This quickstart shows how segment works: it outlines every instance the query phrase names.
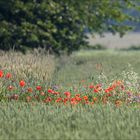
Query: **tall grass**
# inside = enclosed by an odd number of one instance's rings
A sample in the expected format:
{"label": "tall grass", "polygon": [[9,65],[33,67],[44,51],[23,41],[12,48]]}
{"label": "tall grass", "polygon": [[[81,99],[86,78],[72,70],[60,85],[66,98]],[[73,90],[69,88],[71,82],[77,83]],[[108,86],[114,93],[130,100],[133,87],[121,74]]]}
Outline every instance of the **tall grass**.
{"label": "tall grass", "polygon": [[72,108],[67,106],[48,106],[41,104],[32,105],[28,104],[20,103],[1,103],[0,106],[0,139],[58,139],[72,140],[83,139],[81,140],[90,139],[104,139],[108,140],[113,139],[125,139],[130,140],[135,139],[139,139],[140,135],[140,112],[139,114],[140,109],[138,108],[124,106],[120,108],[117,108],[113,106],[102,106],[98,105],[93,107],[86,106],[82,107],[83,106],[77,106]]}
{"label": "tall grass", "polygon": [[0,52],[0,68],[2,68],[4,70],[11,72],[15,75],[16,75],[16,78],[21,80],[22,79],[33,79],[31,78],[42,81],[45,81],[43,82],[52,80],[53,75],[55,70],[55,61],[54,57],[50,55],[46,55],[42,53],[40,53],[36,51],[37,52],[29,53],[28,53],[25,55],[21,53],[13,52]]}
{"label": "tall grass", "polygon": [[[140,135],[140,108],[139,104],[135,105],[126,106],[126,105],[118,107],[112,104],[105,105],[96,104],[92,106],[86,105],[69,106],[64,106],[54,104],[53,106],[48,104],[34,102],[26,103],[16,101],[12,102],[0,102],[0,139],[67,139],[71,140],[80,139],[127,139],[139,139]],[[121,79],[128,83],[128,87],[132,86],[135,87],[139,81],[140,67],[140,52],[100,51],[82,51],[72,54],[70,57],[64,56],[61,58],[55,58],[51,56],[36,53],[23,55],[24,54],[9,52],[8,53],[2,52],[0,54],[0,69],[3,69],[13,73],[18,80],[24,79],[32,81],[43,81],[46,85],[49,80],[52,85],[59,85],[66,90],[68,89],[68,85],[73,86],[78,85],[81,80],[85,80],[85,84],[93,82],[99,82],[103,83],[112,81],[114,79]],[[139,92],[139,84],[137,88],[137,92]],[[131,63],[131,67],[127,66]]]}
{"label": "tall grass", "polygon": [[[60,68],[57,74],[55,82],[59,83],[63,83],[65,85],[68,83],[76,83],[82,80],[85,80],[90,82],[92,81],[97,82],[95,81],[99,82],[99,76],[101,76],[104,74],[107,78],[109,82],[114,79],[122,79],[123,71],[128,72],[132,71],[131,70],[132,67],[134,72],[136,72],[140,77],[140,64],[139,66],[140,60],[140,52],[138,51],[113,51],[107,50],[105,51],[80,51],[75,53],[70,57],[65,59],[68,61],[63,61],[63,65],[60,65]],[[131,67],[128,66],[131,65]]]}

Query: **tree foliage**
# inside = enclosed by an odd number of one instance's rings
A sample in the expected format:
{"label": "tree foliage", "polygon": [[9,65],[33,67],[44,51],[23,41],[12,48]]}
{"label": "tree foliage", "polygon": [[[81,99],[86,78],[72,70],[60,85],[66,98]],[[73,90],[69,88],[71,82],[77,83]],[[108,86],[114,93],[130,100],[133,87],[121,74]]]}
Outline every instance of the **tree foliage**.
{"label": "tree foliage", "polygon": [[138,10],[139,8],[138,4],[138,0],[92,0],[0,0],[0,48],[6,50],[13,48],[17,50],[25,50],[26,48],[31,49],[40,47],[55,53],[59,54],[63,51],[67,51],[69,53],[73,51],[78,49],[86,44],[85,37],[86,39],[85,29],[92,33],[101,33],[107,31],[114,33],[118,32],[122,35],[131,28],[123,23],[126,21],[133,21],[137,19],[127,14],[125,10],[133,9]]}

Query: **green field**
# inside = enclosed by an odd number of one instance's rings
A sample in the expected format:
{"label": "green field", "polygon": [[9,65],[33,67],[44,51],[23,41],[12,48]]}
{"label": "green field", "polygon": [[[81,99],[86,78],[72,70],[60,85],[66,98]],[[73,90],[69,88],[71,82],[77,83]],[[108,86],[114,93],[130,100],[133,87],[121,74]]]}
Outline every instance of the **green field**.
{"label": "green field", "polygon": [[111,50],[108,50],[104,51],[81,51],[74,54],[69,58],[62,57],[61,61],[59,58],[59,68],[56,75],[55,76],[55,81],[57,81],[64,84],[68,82],[76,82],[79,80],[80,80],[84,79],[88,81],[91,80],[96,81],[100,80],[98,78],[102,73],[106,76],[108,80],[122,78],[122,73],[123,71],[130,72],[132,68],[136,73],[140,74],[140,52],[138,51],[123,51]]}
{"label": "green field", "polygon": [[33,106],[27,104],[19,103],[8,103],[10,104],[1,103],[0,108],[0,139],[50,139],[74,139],[72,140],[79,139],[106,139],[106,140],[110,139],[114,139],[118,140],[122,139],[128,139],[130,140],[135,139],[139,139],[140,133],[140,108],[128,107],[124,106],[120,108],[116,108],[112,106],[96,106],[92,108],[87,106],[83,107],[78,106],[73,108],[69,107],[60,106],[60,107],[41,105],[43,104],[37,104]]}
{"label": "green field", "polygon": [[[104,104],[96,104],[92,106],[80,104],[76,106],[67,105],[67,106],[62,105],[58,105],[46,104],[38,102],[34,102],[28,103],[17,101],[6,102],[2,100],[0,104],[0,139],[67,139],[72,140],[81,139],[85,140],[86,139],[117,139],[128,139],[130,140],[135,139],[139,139],[140,135],[140,103],[129,105],[125,104],[119,107],[117,107],[112,104],[102,105]],[[81,51],[73,53],[71,56],[63,56],[58,58],[51,56],[39,55],[16,55],[12,53],[1,53],[0,58],[0,69],[11,71],[15,74],[17,79],[25,78],[25,80],[31,83],[34,79],[36,83],[41,82],[48,87],[53,85],[61,87],[61,91],[71,90],[73,86],[79,87],[82,80],[84,80],[85,84],[96,83],[101,83],[108,84],[117,79],[124,80],[130,84],[129,88],[139,94],[139,85],[140,67],[140,51],[127,51],[108,50],[104,51]],[[3,94],[3,84],[0,80],[0,93]],[[29,67],[29,62],[30,64],[30,70]]]}

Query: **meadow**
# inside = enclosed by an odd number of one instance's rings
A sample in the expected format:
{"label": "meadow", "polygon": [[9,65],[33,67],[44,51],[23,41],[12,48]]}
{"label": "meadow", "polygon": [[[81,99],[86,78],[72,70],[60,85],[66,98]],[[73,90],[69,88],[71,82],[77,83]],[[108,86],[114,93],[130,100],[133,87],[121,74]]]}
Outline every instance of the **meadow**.
{"label": "meadow", "polygon": [[140,92],[139,94],[140,86],[140,77],[139,79],[140,71],[140,51],[134,51],[106,50],[102,51],[83,50],[73,53],[70,57],[64,55],[58,58],[50,55],[47,55],[42,52],[29,53],[25,55],[14,52],[0,52],[0,117],[0,139],[139,139],[140,133]]}

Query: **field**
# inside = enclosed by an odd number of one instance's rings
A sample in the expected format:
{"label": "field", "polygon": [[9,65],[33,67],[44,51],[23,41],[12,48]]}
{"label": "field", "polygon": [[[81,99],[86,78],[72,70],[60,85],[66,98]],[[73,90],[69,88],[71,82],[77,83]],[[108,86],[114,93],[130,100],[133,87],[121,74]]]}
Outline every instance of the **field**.
{"label": "field", "polygon": [[110,33],[106,33],[105,32],[104,37],[100,37],[99,35],[95,35],[95,37],[90,36],[92,35],[87,35],[89,36],[89,40],[88,40],[90,44],[91,45],[95,45],[99,44],[105,47],[106,48],[113,48],[111,49],[118,48],[116,49],[120,48],[118,49],[125,48],[129,48],[133,46],[136,47],[136,46],[140,46],[140,34],[139,32],[133,33],[135,32],[130,32],[128,33],[124,36],[121,38],[120,38],[119,34],[113,35]]}
{"label": "field", "polygon": [[140,135],[140,92],[139,94],[140,87],[139,83],[140,79],[139,77],[140,73],[140,51],[119,51],[115,50],[93,51],[85,51],[74,52],[71,56],[62,56],[61,58],[43,54],[43,52],[23,55],[15,52],[6,53],[2,52],[0,54],[0,101],[0,139],[76,139],[139,139]]}

